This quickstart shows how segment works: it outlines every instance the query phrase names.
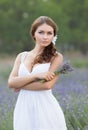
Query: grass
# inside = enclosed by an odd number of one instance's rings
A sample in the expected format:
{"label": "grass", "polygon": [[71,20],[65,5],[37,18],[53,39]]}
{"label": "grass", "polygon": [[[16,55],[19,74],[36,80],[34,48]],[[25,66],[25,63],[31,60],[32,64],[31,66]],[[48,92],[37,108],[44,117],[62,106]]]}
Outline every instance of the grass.
{"label": "grass", "polygon": [[7,114],[3,113],[2,114],[2,110],[0,110],[0,130],[13,130],[13,111],[11,110],[6,113]]}
{"label": "grass", "polygon": [[82,103],[82,100],[86,100],[86,102],[84,106],[82,106],[84,105],[80,103],[80,105],[78,105],[78,102],[76,98],[74,96],[75,101],[74,101],[72,109],[68,110],[65,110],[66,121],[67,121],[68,126],[68,130],[88,130],[88,129],[85,128],[88,128],[88,103],[87,98],[84,97],[83,99],[81,95],[79,98],[81,101]]}
{"label": "grass", "polygon": [[84,55],[77,51],[73,52],[75,51],[70,51],[72,52],[67,52],[64,54],[64,58],[71,61],[71,62],[74,67],[81,68],[88,68],[88,54],[86,55]]}
{"label": "grass", "polygon": [[88,68],[88,60],[86,59],[77,59],[79,60],[72,61],[72,65],[77,68]]}

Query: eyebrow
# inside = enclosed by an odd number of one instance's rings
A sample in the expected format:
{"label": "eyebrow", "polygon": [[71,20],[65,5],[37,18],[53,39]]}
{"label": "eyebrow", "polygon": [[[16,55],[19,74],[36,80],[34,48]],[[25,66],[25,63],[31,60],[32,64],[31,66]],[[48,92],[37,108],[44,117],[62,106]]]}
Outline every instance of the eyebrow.
{"label": "eyebrow", "polygon": [[[54,31],[48,30],[50,31],[46,31],[49,32],[54,33],[52,32]],[[43,31],[44,32],[46,30],[37,30],[39,31]]]}

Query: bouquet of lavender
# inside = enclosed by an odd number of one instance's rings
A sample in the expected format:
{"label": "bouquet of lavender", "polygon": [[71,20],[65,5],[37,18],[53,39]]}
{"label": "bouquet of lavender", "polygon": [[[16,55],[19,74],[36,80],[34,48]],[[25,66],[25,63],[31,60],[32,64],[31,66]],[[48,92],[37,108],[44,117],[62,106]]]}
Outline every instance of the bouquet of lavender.
{"label": "bouquet of lavender", "polygon": [[[73,68],[69,62],[65,62],[59,69],[54,72],[56,74],[54,75],[63,74],[67,74],[69,72],[73,71]],[[41,80],[39,81],[43,83],[47,81],[45,79],[41,79]]]}

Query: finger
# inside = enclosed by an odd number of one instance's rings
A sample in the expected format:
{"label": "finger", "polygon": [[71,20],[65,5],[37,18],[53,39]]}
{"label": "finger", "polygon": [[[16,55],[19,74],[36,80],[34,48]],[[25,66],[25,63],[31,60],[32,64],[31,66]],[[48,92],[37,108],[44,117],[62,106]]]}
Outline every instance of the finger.
{"label": "finger", "polygon": [[51,75],[47,77],[47,80],[51,80],[55,77]]}
{"label": "finger", "polygon": [[53,79],[55,77],[52,75],[48,78]]}
{"label": "finger", "polygon": [[55,74],[56,73],[52,72],[52,75],[55,76]]}

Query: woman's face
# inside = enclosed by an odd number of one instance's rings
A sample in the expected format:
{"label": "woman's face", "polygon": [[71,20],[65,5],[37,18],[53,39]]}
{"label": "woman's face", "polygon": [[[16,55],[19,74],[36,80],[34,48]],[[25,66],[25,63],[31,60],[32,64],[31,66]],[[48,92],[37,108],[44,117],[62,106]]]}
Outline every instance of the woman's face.
{"label": "woman's face", "polygon": [[44,46],[44,47],[48,46],[51,42],[54,36],[54,29],[50,26],[47,24],[45,23],[41,25],[36,29],[34,36],[36,43],[40,45],[40,46]]}

